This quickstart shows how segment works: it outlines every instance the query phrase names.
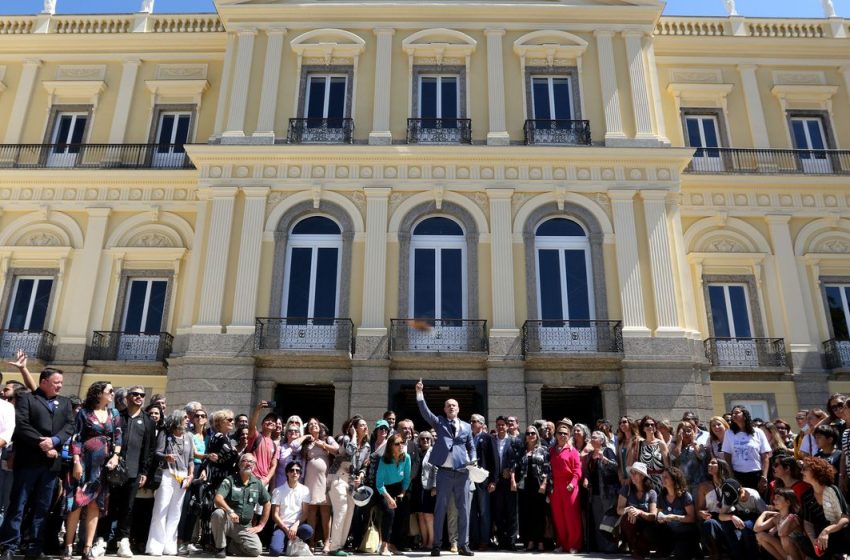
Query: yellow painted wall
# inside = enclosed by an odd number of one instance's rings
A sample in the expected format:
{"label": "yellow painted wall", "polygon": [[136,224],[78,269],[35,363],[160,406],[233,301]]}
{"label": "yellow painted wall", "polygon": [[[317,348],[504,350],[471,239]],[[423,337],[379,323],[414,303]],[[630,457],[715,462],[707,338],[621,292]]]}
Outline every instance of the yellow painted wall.
{"label": "yellow painted wall", "polygon": [[[748,382],[712,381],[711,386],[715,415],[721,415],[726,412],[725,407],[725,394],[774,394],[779,417],[788,421],[793,419],[798,409],[796,394],[793,382]],[[758,396],[753,398],[758,401]]]}

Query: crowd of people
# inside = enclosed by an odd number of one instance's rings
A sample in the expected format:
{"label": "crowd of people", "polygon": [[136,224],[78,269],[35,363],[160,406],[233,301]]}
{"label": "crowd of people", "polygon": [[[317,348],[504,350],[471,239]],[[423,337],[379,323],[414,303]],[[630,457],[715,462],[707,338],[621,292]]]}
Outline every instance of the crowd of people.
{"label": "crowd of people", "polygon": [[54,553],[91,560],[114,551],[119,557],[177,555],[210,552],[216,556],[347,555],[356,552],[391,555],[422,549],[437,557],[447,550],[466,556],[487,550],[628,553],[634,557],[803,559],[809,557],[840,557],[850,552],[850,511],[848,507],[850,432],[850,409],[845,395],[831,394],[824,409],[802,410],[796,416],[796,428],[782,420],[753,419],[747,409],[739,406],[704,423],[689,411],[674,425],[665,419],[620,417],[616,426],[601,418],[592,428],[565,418],[533,421],[522,431],[515,416],[498,416],[491,426],[476,412],[463,421],[457,400],[447,399],[439,416],[429,409],[421,379],[416,386],[416,398],[424,429],[388,410],[371,430],[367,420],[355,414],[334,435],[318,418],[278,417],[274,402],[259,401],[249,416],[224,409],[210,413],[197,401],[169,410],[164,395],[147,395],[143,386],[116,388],[105,380],[91,384],[83,401],[62,397],[63,371],[48,367],[35,378],[26,367],[26,356],[20,352],[15,363],[25,383],[6,382],[0,402],[0,499],[2,560],[19,553],[32,560]]}

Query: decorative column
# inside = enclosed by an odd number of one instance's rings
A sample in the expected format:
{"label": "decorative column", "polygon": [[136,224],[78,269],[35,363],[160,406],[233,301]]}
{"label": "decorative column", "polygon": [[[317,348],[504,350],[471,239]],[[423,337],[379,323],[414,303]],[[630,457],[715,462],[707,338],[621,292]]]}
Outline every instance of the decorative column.
{"label": "decorative column", "polygon": [[668,192],[659,190],[642,190],[641,195],[644,202],[644,213],[648,235],[652,281],[654,293],[657,328],[655,332],[656,336],[677,336],[683,334],[678,318],[677,301],[677,295],[674,277],[677,272],[673,266],[672,255],[673,247],[670,241],[666,204]]}
{"label": "decorative column", "polygon": [[245,118],[249,89],[254,45],[257,31],[253,29],[238,30],[238,41],[234,77],[231,91],[226,130],[222,136],[223,143],[227,143],[226,139],[231,138],[238,142],[237,138],[244,138]]}
{"label": "decorative column", "polygon": [[505,33],[505,29],[486,29],[485,33],[487,41],[488,94],[489,108],[489,130],[487,136],[487,144],[504,146],[510,144],[510,137],[506,129],[505,97],[503,49],[502,50],[503,37]]}
{"label": "decorative column", "polygon": [[388,200],[392,189],[383,187],[364,188],[367,199],[365,263],[365,273],[363,293],[362,325],[358,330],[358,335],[373,336],[385,336],[387,331],[385,321],[387,229],[388,209]]}
{"label": "decorative column", "polygon": [[256,127],[253,136],[261,139],[266,143],[273,144],[275,139],[275,117],[278,100],[278,94],[280,78],[280,71],[284,40],[286,28],[272,28],[266,30],[267,40],[267,45],[259,112]]}
{"label": "decorative column", "polygon": [[75,251],[67,281],[70,297],[68,298],[62,311],[62,318],[59,330],[60,344],[85,345],[90,329],[89,320],[96,321],[101,319],[91,316],[91,312],[101,260],[104,258],[103,251],[110,212],[110,208],[87,208],[88,220],[82,249]]}
{"label": "decorative column", "polygon": [[655,118],[656,130],[659,141],[669,145],[670,142],[666,135],[666,127],[663,110],[662,94],[659,83],[658,70],[655,54],[653,38],[650,35],[647,39],[646,50],[647,65],[649,70],[650,86],[651,92],[653,99],[653,106],[655,114]]}
{"label": "decorative column", "polygon": [[369,135],[369,144],[378,145],[388,145],[392,143],[392,134],[390,130],[390,94],[392,55],[392,43],[395,30],[390,28],[378,28],[373,31],[377,37],[377,44],[373,109],[373,119],[372,130]]}
{"label": "decorative column", "polygon": [[616,240],[616,253],[618,274],[622,304],[623,320],[623,336],[648,336],[650,332],[645,323],[645,311],[641,283],[641,274],[635,225],[634,202],[635,190],[611,190],[608,194],[612,201],[612,207]]}
{"label": "decorative column", "polygon": [[132,58],[123,60],[123,67],[116,105],[112,120],[108,141],[109,144],[122,144],[125,140],[125,136],[130,110],[132,104],[137,75],[141,60],[137,58]]}
{"label": "decorative column", "polygon": [[[206,234],[207,211],[209,203],[207,199],[210,192],[208,189],[200,189],[198,193],[198,202],[196,208],[196,216],[194,226],[194,232],[186,272],[183,276],[184,287],[183,293],[188,295],[200,289],[198,282],[201,261],[203,256],[203,246]],[[183,296],[181,300],[180,312],[177,318],[177,334],[184,334],[190,330],[193,323],[195,298]]]}
{"label": "decorative column", "polygon": [[636,140],[642,140],[653,141],[657,139],[653,131],[652,120],[652,115],[646,78],[648,74],[644,58],[643,41],[644,32],[633,30],[622,33],[625,39],[629,71],[633,110],[635,119],[636,135]]}
{"label": "decorative column", "polygon": [[32,59],[28,59],[24,61],[21,75],[12,107],[9,113],[9,119],[4,140],[4,144],[20,144],[24,121],[28,112],[29,105],[33,95],[33,90],[39,69],[42,64],[42,60]]}
{"label": "decorative column", "polygon": [[[672,229],[681,293],[682,302],[696,302],[690,270],[687,257],[681,221],[679,196],[675,196],[670,202],[670,220]],[[700,339],[700,334],[695,305],[683,304],[684,327],[694,339]]]}
{"label": "decorative column", "polygon": [[515,313],[514,296],[512,221],[511,199],[514,189],[492,188],[486,190],[490,205],[491,229],[491,264],[493,325],[490,331],[490,336],[507,336],[514,337],[518,336]]}
{"label": "decorative column", "polygon": [[220,137],[223,131],[227,95],[230,88],[233,60],[237,42],[236,35],[232,33],[228,33],[227,38],[221,83],[219,89],[218,99],[214,126],[213,137]]}
{"label": "decorative column", "polygon": [[605,136],[606,144],[612,144],[616,145],[617,141],[626,140],[622,127],[622,119],[613,46],[613,31],[597,31],[593,33],[597,41],[597,51],[605,116],[606,129]]}
{"label": "decorative column", "polygon": [[266,200],[270,187],[242,187],[245,198],[237,272],[235,293],[231,323],[227,328],[228,334],[250,334],[254,332],[256,315],[256,307],[260,268],[260,260],[265,217]]}
{"label": "decorative column", "polygon": [[812,334],[818,330],[809,326],[806,305],[811,303],[811,299],[803,292],[798,264],[789,227],[791,215],[767,215],[766,220],[769,227],[776,267],[776,277],[778,281],[782,305],[778,306],[784,313],[785,333],[791,354],[800,354],[801,356],[792,360],[795,369],[820,366],[816,360],[819,350],[817,341]]}
{"label": "decorative column", "polygon": [[212,206],[201,297],[197,324],[192,328],[196,333],[221,334],[222,318],[222,307],[228,261],[235,197],[238,191],[236,187],[213,188],[211,195]]}
{"label": "decorative column", "polygon": [[770,148],[770,143],[767,130],[765,117],[758,84],[756,73],[758,66],[753,64],[737,65],[741,76],[744,91],[748,117],[752,136],[753,144],[756,149],[766,149]]}

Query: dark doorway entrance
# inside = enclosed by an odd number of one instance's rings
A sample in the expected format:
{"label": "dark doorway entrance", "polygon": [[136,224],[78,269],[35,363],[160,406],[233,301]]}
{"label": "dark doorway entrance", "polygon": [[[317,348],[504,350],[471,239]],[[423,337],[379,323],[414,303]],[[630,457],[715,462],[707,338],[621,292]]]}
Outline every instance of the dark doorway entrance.
{"label": "dark doorway entrance", "polygon": [[[444,403],[447,399],[452,398],[458,401],[461,419],[468,421],[471,414],[478,413],[486,415],[486,381],[456,381],[428,381],[425,385],[425,398],[429,408],[434,414],[439,415],[443,414]],[[391,381],[389,400],[391,407],[396,413],[397,421],[407,418],[412,419],[417,430],[428,429],[428,425],[419,413],[415,393],[416,380],[409,381]]]}
{"label": "dark doorway entrance", "polygon": [[334,415],[334,385],[280,384],[275,389],[276,406],[274,411],[282,417],[284,422],[290,415],[298,415],[306,423],[310,417],[315,417],[325,424],[333,435],[337,427],[333,425]]}
{"label": "dark doorway entrance", "polygon": [[575,423],[582,423],[588,426],[593,430],[597,419],[603,418],[603,410],[601,392],[598,387],[580,388],[573,387],[569,388],[543,387],[541,391],[541,401],[543,418],[556,422],[566,416]]}

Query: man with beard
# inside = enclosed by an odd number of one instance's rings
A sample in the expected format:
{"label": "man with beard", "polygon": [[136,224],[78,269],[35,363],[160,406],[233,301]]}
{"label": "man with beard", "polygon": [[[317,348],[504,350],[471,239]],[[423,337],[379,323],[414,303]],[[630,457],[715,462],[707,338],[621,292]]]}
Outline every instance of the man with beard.
{"label": "man with beard", "polygon": [[[261,481],[252,474],[256,461],[253,454],[247,453],[240,457],[237,476],[231,475],[224,479],[218,489],[215,499],[216,508],[211,517],[211,527],[214,543],[217,549],[216,558],[225,558],[227,554],[227,539],[230,539],[231,552],[237,556],[256,557],[262,553],[262,545],[258,535],[268,521],[270,513],[270,495]],[[257,525],[252,526],[255,508],[258,503],[262,506],[262,513]]]}

